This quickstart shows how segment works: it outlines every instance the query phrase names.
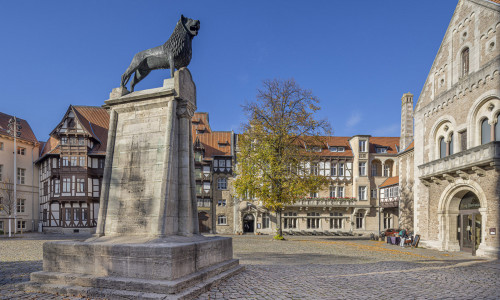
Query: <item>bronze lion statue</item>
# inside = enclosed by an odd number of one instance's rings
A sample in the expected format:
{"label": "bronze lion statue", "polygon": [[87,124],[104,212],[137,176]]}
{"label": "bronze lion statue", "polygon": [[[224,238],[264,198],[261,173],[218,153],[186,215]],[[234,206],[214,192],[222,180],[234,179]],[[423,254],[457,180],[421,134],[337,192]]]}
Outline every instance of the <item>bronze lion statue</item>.
{"label": "bronze lion statue", "polygon": [[121,78],[121,87],[125,87],[133,73],[134,75],[130,84],[130,91],[134,92],[134,86],[148,75],[152,70],[159,69],[170,69],[171,76],[173,79],[175,70],[188,66],[192,57],[192,38],[197,35],[200,28],[200,21],[187,18],[182,15],[169,39],[163,45],[148,49],[135,54],[130,65]]}

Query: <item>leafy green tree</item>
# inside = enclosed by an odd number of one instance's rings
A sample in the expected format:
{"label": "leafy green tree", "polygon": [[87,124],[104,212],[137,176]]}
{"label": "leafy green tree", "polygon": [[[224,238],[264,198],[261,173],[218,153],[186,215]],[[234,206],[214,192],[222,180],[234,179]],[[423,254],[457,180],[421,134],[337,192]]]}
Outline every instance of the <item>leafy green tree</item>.
{"label": "leafy green tree", "polygon": [[293,79],[285,80],[264,80],[263,87],[258,90],[255,102],[246,103],[243,107],[248,117],[247,123],[243,124],[243,134],[238,136],[237,175],[234,183],[236,194],[245,199],[249,194],[259,199],[265,207],[277,214],[278,238],[282,237],[281,214],[283,207],[312,192],[316,192],[323,188],[328,182],[327,178],[318,174],[316,164],[318,160],[318,150],[324,147],[322,136],[330,134],[330,124],[325,120],[319,120],[315,118],[315,113],[320,110],[318,98],[314,96],[310,90],[302,89]]}

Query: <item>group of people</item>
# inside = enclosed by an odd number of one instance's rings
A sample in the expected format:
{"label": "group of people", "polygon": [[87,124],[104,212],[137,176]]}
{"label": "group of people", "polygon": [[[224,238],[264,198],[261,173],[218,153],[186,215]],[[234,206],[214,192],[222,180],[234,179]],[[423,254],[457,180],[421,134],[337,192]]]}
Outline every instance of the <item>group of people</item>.
{"label": "group of people", "polygon": [[411,240],[406,229],[401,229],[401,231],[396,235],[400,237],[400,246],[403,247],[404,247],[406,241],[407,241],[409,238],[411,242]]}

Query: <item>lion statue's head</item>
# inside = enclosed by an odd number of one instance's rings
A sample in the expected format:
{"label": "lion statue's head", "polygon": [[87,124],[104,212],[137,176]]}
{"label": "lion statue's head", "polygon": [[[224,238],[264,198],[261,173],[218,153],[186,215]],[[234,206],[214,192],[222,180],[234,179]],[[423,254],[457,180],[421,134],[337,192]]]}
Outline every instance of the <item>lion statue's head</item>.
{"label": "lion statue's head", "polygon": [[187,18],[182,15],[180,21],[181,23],[189,34],[193,36],[195,36],[197,35],[200,28],[200,22],[199,20],[195,20],[188,18]]}

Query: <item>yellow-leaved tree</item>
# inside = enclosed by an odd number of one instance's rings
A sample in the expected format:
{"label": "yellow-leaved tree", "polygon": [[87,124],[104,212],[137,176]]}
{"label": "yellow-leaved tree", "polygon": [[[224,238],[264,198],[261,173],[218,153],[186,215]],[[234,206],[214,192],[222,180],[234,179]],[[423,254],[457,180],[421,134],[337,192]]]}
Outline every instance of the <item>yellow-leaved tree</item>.
{"label": "yellow-leaved tree", "polygon": [[311,192],[316,192],[328,184],[327,178],[318,174],[312,167],[318,159],[318,148],[322,148],[324,144],[321,137],[330,134],[330,124],[325,120],[319,120],[315,118],[315,113],[320,110],[318,98],[314,96],[310,90],[302,89],[293,79],[283,80],[264,80],[263,87],[258,90],[255,102],[246,103],[243,107],[249,120],[243,125],[243,133],[238,136],[236,175],[234,185],[237,195],[244,199],[251,195],[261,201],[264,206],[277,214],[277,221],[278,233],[276,238],[282,238],[282,223],[281,212],[286,205],[306,196]]}

